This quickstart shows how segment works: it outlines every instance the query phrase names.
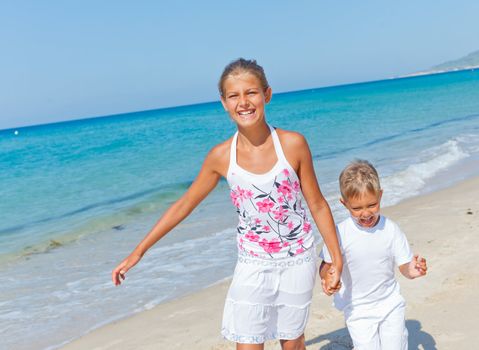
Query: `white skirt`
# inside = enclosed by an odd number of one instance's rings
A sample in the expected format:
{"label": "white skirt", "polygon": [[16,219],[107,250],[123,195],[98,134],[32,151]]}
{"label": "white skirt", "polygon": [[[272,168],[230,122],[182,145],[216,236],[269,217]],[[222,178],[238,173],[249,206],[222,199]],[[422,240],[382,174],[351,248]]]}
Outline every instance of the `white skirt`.
{"label": "white skirt", "polygon": [[293,340],[297,338],[303,334],[309,314],[309,309],[311,302],[313,289],[317,273],[317,258],[315,249],[311,248],[300,255],[282,259],[266,260],[243,254],[239,255],[232,282],[225,303],[222,327],[222,335],[227,339],[236,343],[253,344],[261,344],[268,340],[275,339]]}

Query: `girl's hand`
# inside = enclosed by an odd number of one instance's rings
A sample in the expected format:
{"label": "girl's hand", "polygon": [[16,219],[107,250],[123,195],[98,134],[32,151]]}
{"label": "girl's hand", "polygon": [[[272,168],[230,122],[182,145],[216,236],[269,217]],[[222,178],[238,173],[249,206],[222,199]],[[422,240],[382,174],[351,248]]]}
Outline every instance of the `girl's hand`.
{"label": "girl's hand", "polygon": [[341,287],[340,277],[338,273],[336,268],[333,266],[331,266],[326,273],[324,277],[321,281],[322,286],[323,290],[326,295],[330,296],[335,293],[338,292]]}
{"label": "girl's hand", "polygon": [[112,280],[115,285],[115,286],[120,285],[122,281],[126,278],[125,276],[126,272],[132,268],[134,266],[140,261],[142,257],[138,254],[132,253],[117,266],[112,272]]}

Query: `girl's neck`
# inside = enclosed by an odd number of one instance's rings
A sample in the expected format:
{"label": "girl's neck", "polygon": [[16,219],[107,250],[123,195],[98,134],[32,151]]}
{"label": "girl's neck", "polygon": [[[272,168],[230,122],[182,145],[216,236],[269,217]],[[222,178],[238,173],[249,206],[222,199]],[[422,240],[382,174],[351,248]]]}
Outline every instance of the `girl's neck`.
{"label": "girl's neck", "polygon": [[238,141],[242,143],[245,148],[255,148],[263,146],[267,141],[271,133],[270,129],[267,123],[263,122],[262,124],[249,128],[243,128],[238,125]]}

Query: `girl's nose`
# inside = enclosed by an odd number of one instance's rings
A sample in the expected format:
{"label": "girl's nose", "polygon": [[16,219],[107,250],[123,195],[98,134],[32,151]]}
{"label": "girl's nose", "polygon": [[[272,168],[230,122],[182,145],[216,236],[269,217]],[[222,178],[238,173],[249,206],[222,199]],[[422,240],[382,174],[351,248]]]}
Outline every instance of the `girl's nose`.
{"label": "girl's nose", "polygon": [[247,98],[247,95],[241,95],[240,98],[239,102],[240,106],[248,106],[249,104],[249,102]]}

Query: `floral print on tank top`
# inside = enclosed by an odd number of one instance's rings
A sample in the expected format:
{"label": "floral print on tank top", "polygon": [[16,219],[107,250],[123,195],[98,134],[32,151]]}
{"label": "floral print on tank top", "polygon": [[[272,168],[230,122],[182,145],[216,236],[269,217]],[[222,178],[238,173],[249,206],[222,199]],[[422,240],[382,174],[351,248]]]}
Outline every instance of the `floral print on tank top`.
{"label": "floral print on tank top", "polygon": [[[239,215],[239,223],[237,227],[238,235],[238,244],[239,250],[253,256],[271,258],[278,256],[294,256],[302,253],[310,247],[312,238],[311,225],[307,219],[305,210],[302,206],[302,196],[299,181],[296,174],[285,167],[281,172],[274,177],[274,181],[261,185],[249,184],[247,188],[236,185],[232,186],[230,194],[233,203]],[[308,240],[308,247],[305,246],[305,240]]]}

